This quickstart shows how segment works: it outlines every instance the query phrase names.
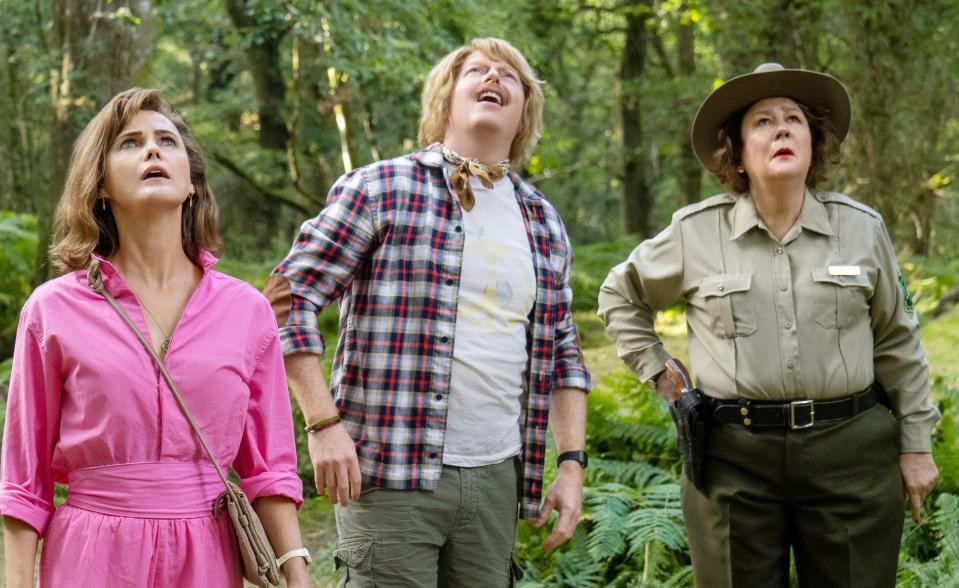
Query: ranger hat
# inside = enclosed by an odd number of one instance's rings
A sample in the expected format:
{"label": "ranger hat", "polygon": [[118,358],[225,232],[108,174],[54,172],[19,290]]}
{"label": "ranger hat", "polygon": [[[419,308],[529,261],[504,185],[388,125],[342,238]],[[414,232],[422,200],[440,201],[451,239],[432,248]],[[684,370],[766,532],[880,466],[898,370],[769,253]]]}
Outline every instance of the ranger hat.
{"label": "ranger hat", "polygon": [[753,72],[732,78],[714,90],[700,106],[692,125],[692,141],[697,158],[708,170],[713,158],[713,154],[719,147],[719,131],[731,115],[760,100],[771,97],[788,97],[811,107],[822,108],[835,127],[840,142],[844,139],[850,126],[851,110],[849,95],[841,82],[829,75],[808,70],[788,69],[777,63],[766,63],[757,67]]}

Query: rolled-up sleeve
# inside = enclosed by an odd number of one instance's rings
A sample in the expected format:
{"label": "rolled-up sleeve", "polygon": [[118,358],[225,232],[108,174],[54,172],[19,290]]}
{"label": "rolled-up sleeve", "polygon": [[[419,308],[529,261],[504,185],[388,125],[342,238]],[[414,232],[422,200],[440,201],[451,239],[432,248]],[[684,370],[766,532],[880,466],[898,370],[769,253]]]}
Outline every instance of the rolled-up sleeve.
{"label": "rolled-up sleeve", "polygon": [[554,385],[558,388],[576,388],[589,392],[591,385],[590,376],[585,364],[581,348],[578,332],[572,319],[571,309],[572,301],[572,289],[570,285],[570,272],[573,259],[572,249],[565,231],[562,231],[562,238],[565,244],[565,260],[559,304],[559,311],[561,318],[556,327],[555,344],[555,364]]}
{"label": "rolled-up sleeve", "polygon": [[654,329],[655,313],[675,304],[682,297],[683,265],[683,247],[682,228],[675,217],[672,223],[655,237],[641,243],[624,262],[612,268],[600,289],[598,313],[606,326],[607,333],[616,343],[618,355],[643,381],[647,381],[661,371],[669,356]]}
{"label": "rolled-up sleeve", "polygon": [[907,299],[906,285],[901,280],[894,249],[884,225],[877,222],[875,238],[877,265],[879,269],[876,287],[870,303],[871,325],[874,336],[874,348],[873,359],[876,378],[888,393],[894,413],[901,422],[901,452],[931,452],[931,432],[940,417],[939,410],[929,402],[930,382],[928,365],[920,337],[918,319]]}
{"label": "rolled-up sleeve", "polygon": [[368,201],[364,171],[360,168],[340,178],[330,191],[327,205],[318,216],[305,222],[288,255],[273,272],[263,292],[271,303],[279,325],[283,354],[307,352],[321,355],[325,350],[325,344],[316,324],[316,315],[337,298],[350,286],[357,270],[366,261],[374,241],[375,233],[374,213]]}
{"label": "rolled-up sleeve", "polygon": [[53,513],[54,476],[52,469],[52,458],[59,436],[62,383],[57,357],[49,357],[43,348],[42,328],[30,321],[31,312],[29,307],[22,312],[17,334],[8,394],[0,471],[0,514],[21,520],[34,528],[42,538]]}
{"label": "rolled-up sleeve", "polygon": [[297,474],[297,459],[290,402],[279,339],[274,329],[266,335],[261,345],[252,375],[248,382],[250,397],[244,429],[239,448],[233,466],[240,478],[240,487],[251,501],[260,496],[281,496],[291,499],[299,507],[303,500],[303,485]]}

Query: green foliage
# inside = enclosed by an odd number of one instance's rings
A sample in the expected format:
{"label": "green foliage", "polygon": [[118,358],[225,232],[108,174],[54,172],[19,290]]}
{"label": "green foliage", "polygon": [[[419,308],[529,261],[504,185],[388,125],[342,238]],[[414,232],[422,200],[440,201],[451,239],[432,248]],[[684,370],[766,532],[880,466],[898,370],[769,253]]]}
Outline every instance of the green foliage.
{"label": "green foliage", "polygon": [[948,257],[930,256],[926,257],[913,257],[902,261],[900,265],[903,276],[907,281],[910,292],[915,302],[916,308],[923,323],[931,319],[934,311],[944,293],[959,285],[959,259]]}
{"label": "green foliage", "polygon": [[942,418],[936,431],[936,441],[933,448],[933,454],[940,471],[940,478],[937,484],[938,491],[959,494],[959,388],[946,388],[939,379],[935,381],[932,394],[942,413]]}
{"label": "green foliage", "polygon": [[273,268],[277,265],[278,261],[254,262],[243,261],[231,258],[221,258],[215,269],[221,272],[232,276],[242,280],[250,284],[259,290],[262,290]]}
{"label": "green foliage", "polygon": [[600,287],[612,267],[624,261],[641,240],[638,236],[627,236],[617,240],[580,246],[574,249],[575,258],[570,277],[570,285],[573,290],[573,298],[572,309],[576,311],[595,311]]}
{"label": "green foliage", "polygon": [[0,211],[0,337],[9,338],[15,331],[21,306],[31,292],[30,278],[32,274],[37,244],[37,227],[36,218],[31,215],[19,214],[8,211]]}
{"label": "green foliage", "polygon": [[629,373],[622,372],[605,377],[589,397],[587,450],[592,457],[584,491],[584,514],[574,538],[554,555],[544,556],[539,548],[548,528],[537,532],[525,523],[520,524],[518,555],[526,573],[522,586],[559,586],[579,587],[594,586],[667,585],[684,586],[689,584],[689,564],[679,498],[678,480],[680,465],[675,445],[675,433],[664,405]]}
{"label": "green foliage", "polygon": [[[930,527],[923,535],[925,542],[903,540],[904,553],[901,559],[897,585],[906,588],[934,588],[959,585],[959,495],[942,493],[936,499]],[[916,531],[914,527],[906,530],[906,536]]]}

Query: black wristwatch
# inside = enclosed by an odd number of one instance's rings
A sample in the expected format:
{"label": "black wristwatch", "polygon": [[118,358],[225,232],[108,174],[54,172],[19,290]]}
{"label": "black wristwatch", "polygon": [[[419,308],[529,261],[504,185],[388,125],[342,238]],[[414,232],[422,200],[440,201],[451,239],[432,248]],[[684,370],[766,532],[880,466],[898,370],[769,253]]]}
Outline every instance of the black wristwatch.
{"label": "black wristwatch", "polygon": [[577,461],[583,469],[587,468],[588,462],[588,457],[586,452],[582,450],[577,451],[570,451],[560,454],[557,458],[557,466],[559,466],[562,462],[570,460]]}

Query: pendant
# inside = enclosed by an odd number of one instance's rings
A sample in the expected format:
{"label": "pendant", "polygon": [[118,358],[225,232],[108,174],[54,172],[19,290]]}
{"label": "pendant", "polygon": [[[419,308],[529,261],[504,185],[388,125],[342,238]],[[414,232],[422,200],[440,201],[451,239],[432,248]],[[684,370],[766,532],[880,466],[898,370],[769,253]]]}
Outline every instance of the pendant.
{"label": "pendant", "polygon": [[161,343],[161,349],[163,352],[167,352],[169,348],[170,343],[170,339],[169,338],[165,338]]}

